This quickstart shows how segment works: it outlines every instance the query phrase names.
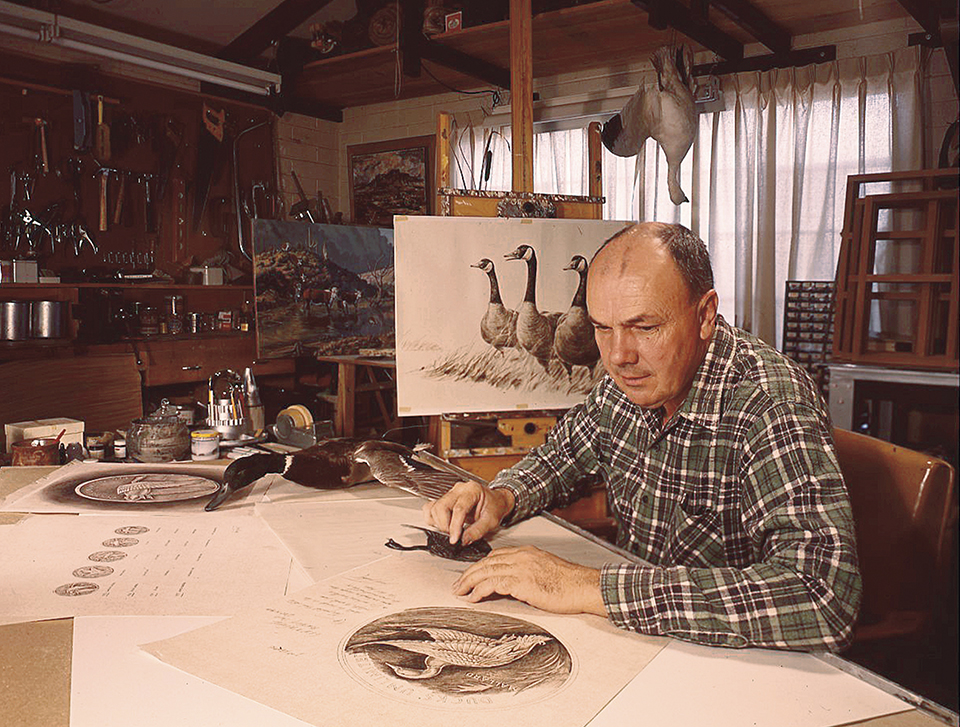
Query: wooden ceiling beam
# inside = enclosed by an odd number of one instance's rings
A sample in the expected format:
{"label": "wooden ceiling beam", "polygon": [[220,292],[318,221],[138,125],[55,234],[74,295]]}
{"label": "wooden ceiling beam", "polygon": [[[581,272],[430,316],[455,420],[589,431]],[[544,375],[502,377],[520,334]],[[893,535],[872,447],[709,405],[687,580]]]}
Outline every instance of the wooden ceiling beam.
{"label": "wooden ceiling beam", "polygon": [[940,34],[939,18],[940,14],[936,3],[932,0],[898,0],[900,5],[919,23],[926,33],[936,36]]}
{"label": "wooden ceiling beam", "polygon": [[721,75],[751,71],[763,71],[779,68],[795,67],[832,61],[836,59],[836,45],[831,45],[789,51],[785,53],[777,53],[743,58],[738,60],[696,65],[692,70],[692,76]]}
{"label": "wooden ceiling beam", "polygon": [[420,76],[421,61],[426,60],[500,88],[510,88],[510,72],[496,65],[425,37],[421,30],[424,5],[424,0],[402,0],[401,6],[402,18],[399,36],[399,47],[403,72],[405,76],[416,78]]}
{"label": "wooden ceiling beam", "polygon": [[709,4],[722,13],[774,53],[785,53],[791,50],[792,40],[790,33],[771,19],[747,0],[709,0]]}
{"label": "wooden ceiling beam", "polygon": [[420,52],[423,59],[428,60],[486,83],[500,88],[509,89],[511,82],[510,72],[502,67],[445,45],[436,41],[424,39],[421,43]]}
{"label": "wooden ceiling beam", "polygon": [[743,58],[743,44],[716,27],[706,19],[698,16],[676,0],[631,0],[633,4],[648,14],[650,25],[658,29],[674,28],[679,32],[725,59],[731,61]]}
{"label": "wooden ceiling beam", "polygon": [[270,46],[270,44],[281,39],[333,0],[283,0],[281,3],[233,40],[218,53],[219,58],[241,63],[252,61]]}

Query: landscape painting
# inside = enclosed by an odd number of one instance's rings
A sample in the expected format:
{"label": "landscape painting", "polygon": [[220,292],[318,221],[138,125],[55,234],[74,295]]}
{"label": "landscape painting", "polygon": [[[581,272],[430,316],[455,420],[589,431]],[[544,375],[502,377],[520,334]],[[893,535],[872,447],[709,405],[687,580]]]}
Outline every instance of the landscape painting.
{"label": "landscape painting", "polygon": [[429,215],[434,195],[433,180],[433,160],[434,136],[429,135],[400,140],[348,146],[348,159],[352,221],[356,224],[392,227],[394,215]]}
{"label": "landscape painting", "polygon": [[396,222],[397,338],[398,410],[402,416],[532,409],[565,409],[579,403],[604,373],[585,307],[585,283],[589,261],[602,243],[629,223],[618,221],[444,217],[408,217]]}
{"label": "landscape painting", "polygon": [[340,355],[392,351],[395,345],[394,320],[393,229],[278,221],[261,219],[255,221],[253,236],[258,354],[261,359],[301,355]]}

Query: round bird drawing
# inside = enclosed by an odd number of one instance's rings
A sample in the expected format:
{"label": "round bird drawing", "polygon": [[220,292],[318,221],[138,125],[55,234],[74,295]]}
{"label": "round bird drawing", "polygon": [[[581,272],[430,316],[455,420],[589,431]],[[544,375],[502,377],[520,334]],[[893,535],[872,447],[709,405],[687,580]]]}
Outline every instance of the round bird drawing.
{"label": "round bird drawing", "polygon": [[498,353],[502,354],[504,348],[512,348],[517,346],[517,334],[516,327],[518,312],[505,307],[502,300],[494,264],[490,259],[484,258],[470,266],[479,269],[487,274],[490,288],[488,305],[480,324],[481,339],[495,348]]}
{"label": "round bird drawing", "polygon": [[518,344],[541,364],[545,370],[549,370],[549,363],[554,354],[554,333],[560,313],[541,313],[536,306],[537,260],[535,250],[529,245],[523,244],[504,256],[507,260],[524,260],[527,265],[527,279],[524,298],[519,307],[516,327]]}
{"label": "round bird drawing", "polygon": [[582,255],[574,255],[569,264],[563,269],[576,271],[579,276],[579,284],[568,311],[561,316],[557,324],[554,341],[555,354],[568,375],[572,376],[572,366],[586,366],[591,372],[598,361],[600,356],[594,333],[594,329],[587,312],[586,303],[586,287],[588,264]]}
{"label": "round bird drawing", "polygon": [[355,649],[378,645],[389,646],[424,656],[424,668],[419,670],[385,662],[401,678],[412,680],[428,679],[440,673],[445,667],[452,666],[480,669],[500,667],[518,661],[542,644],[548,643],[551,639],[541,634],[505,634],[497,638],[487,637],[456,629],[421,627],[430,639],[400,639],[373,641],[358,645]]}

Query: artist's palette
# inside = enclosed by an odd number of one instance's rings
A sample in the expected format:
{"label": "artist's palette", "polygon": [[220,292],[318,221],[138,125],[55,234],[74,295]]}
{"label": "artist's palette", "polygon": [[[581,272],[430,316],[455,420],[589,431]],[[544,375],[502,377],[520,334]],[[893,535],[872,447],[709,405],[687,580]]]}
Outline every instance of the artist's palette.
{"label": "artist's palette", "polygon": [[106,476],[89,480],[76,486],[75,491],[78,495],[90,500],[119,503],[154,503],[184,501],[211,495],[220,489],[220,484],[211,479],[195,475],[167,473],[152,473],[124,474]]}

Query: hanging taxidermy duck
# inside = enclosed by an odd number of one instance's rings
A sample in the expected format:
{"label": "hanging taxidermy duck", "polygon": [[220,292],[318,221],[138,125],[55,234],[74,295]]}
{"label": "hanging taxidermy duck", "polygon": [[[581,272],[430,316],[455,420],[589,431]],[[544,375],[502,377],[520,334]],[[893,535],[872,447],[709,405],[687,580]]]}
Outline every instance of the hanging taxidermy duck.
{"label": "hanging taxidermy duck", "polygon": [[221,487],[204,508],[209,511],[219,508],[228,498],[268,474],[279,474],[285,479],[313,489],[338,489],[376,480],[387,486],[407,491],[429,499],[437,499],[463,477],[438,470],[414,459],[414,450],[390,441],[337,438],[322,441],[311,447],[289,454],[252,454],[233,461],[226,469]]}
{"label": "hanging taxidermy duck", "polygon": [[657,84],[651,87],[641,86],[620,112],[604,124],[601,134],[603,144],[613,155],[629,157],[637,154],[648,137],[654,138],[663,150],[668,164],[668,185],[671,201],[676,205],[689,201],[680,186],[679,177],[680,166],[697,133],[697,113],[694,100],[692,72],[693,54],[687,46],[662,46],[655,51],[652,62],[657,75]]}

